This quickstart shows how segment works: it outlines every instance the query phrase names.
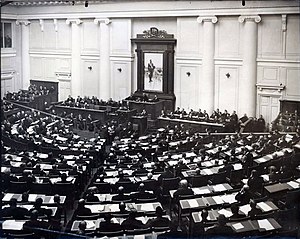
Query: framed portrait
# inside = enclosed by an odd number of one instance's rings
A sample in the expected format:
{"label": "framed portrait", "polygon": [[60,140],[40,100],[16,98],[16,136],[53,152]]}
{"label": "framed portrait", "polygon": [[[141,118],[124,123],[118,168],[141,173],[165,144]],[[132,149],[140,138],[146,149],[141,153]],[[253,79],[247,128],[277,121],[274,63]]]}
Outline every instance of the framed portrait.
{"label": "framed portrait", "polygon": [[162,92],[163,90],[163,52],[154,52],[156,53],[150,52],[144,52],[144,90],[149,91]]}

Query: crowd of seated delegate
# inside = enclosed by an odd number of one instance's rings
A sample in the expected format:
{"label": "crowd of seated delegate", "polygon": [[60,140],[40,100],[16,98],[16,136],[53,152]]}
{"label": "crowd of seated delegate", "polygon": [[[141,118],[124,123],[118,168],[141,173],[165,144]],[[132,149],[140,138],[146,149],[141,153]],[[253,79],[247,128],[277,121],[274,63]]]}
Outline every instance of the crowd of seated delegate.
{"label": "crowd of seated delegate", "polygon": [[149,94],[143,93],[142,96],[137,96],[133,95],[133,94],[129,96],[126,98],[124,99],[127,100],[139,102],[158,102],[159,100],[157,96],[158,95],[154,95],[152,99],[151,97],[150,99]]}
{"label": "crowd of seated delegate", "polygon": [[271,122],[271,126],[273,130],[276,130],[284,132],[300,132],[300,119],[299,114],[296,109],[293,113],[287,111],[283,113],[281,111],[275,120]]}
{"label": "crowd of seated delegate", "polygon": [[14,104],[10,103],[6,101],[1,101],[1,109],[5,112],[13,110],[15,108]]}
{"label": "crowd of seated delegate", "polygon": [[[206,156],[206,151],[212,148],[219,148],[223,144],[227,145],[230,141],[232,145],[238,146],[242,144],[255,146],[254,145],[256,141],[258,146],[254,147],[256,152],[260,156],[276,151],[275,147],[269,148],[274,144],[279,145],[280,141],[284,141],[284,137],[276,133],[257,138],[251,134],[249,138],[240,136],[231,138],[226,136],[217,146],[216,144],[207,149],[201,149],[199,153],[203,158],[203,156],[218,160],[222,152],[218,151],[214,154],[208,153]],[[122,169],[118,174],[119,180],[125,180],[129,182],[131,181],[125,178],[121,172],[125,169],[129,167],[133,169],[134,161],[125,151],[124,154],[124,158],[120,158],[121,151],[119,151],[121,145],[119,140],[117,140],[114,145],[108,158],[106,163],[113,164],[117,170],[120,166]],[[258,189],[257,185],[262,185],[261,177],[256,171],[252,171],[248,183],[238,195],[238,201],[242,201],[242,197],[243,191],[251,192],[248,199],[242,202],[249,202],[252,209],[250,210],[249,215],[255,215],[259,214],[259,210],[256,210],[255,204],[251,201],[254,194]],[[161,182],[163,177],[173,177],[177,176],[182,177],[181,170],[187,169],[186,167],[182,167],[183,160],[179,160],[179,163],[173,168],[166,168],[164,164],[161,169],[163,171],[159,177],[157,182]],[[251,161],[250,153],[245,147],[241,152],[234,154],[228,159],[235,161],[237,156],[243,160],[245,160],[245,170],[247,170]],[[193,194],[185,179],[180,181],[179,187],[175,194],[176,195],[186,195]],[[293,169],[295,161],[295,156],[289,154],[284,156],[291,159],[285,161],[284,164],[289,164]],[[291,147],[298,139],[296,136],[292,141],[286,142],[281,142],[281,147]],[[123,188],[119,189],[118,193],[116,197],[126,200],[131,198],[130,195],[127,196],[122,193]],[[144,164],[153,160],[155,161],[155,157],[150,159],[140,155],[140,159],[135,162],[143,162]],[[127,141],[128,146],[130,145],[131,149],[138,149],[135,147],[139,144],[138,140]],[[106,173],[109,168],[105,168],[98,177],[100,183],[104,179],[102,175]],[[226,232],[218,229],[212,230],[208,229],[207,233],[224,233]],[[218,225],[223,223],[222,216],[219,218]],[[127,159],[131,164],[125,165],[123,161]],[[149,140],[153,143],[150,136]],[[90,195],[86,196],[90,198]],[[253,141],[251,145],[251,140]],[[222,220],[222,223],[219,221]]]}
{"label": "crowd of seated delegate", "polygon": [[86,108],[86,109],[90,108],[90,105],[109,106],[116,107],[120,107],[122,106],[122,102],[118,101],[115,101],[111,98],[106,101],[102,99],[97,98],[96,96],[92,96],[91,98],[88,96],[83,96],[85,97],[78,96],[76,99],[71,96],[67,96],[69,97],[59,105],[66,106],[81,108]]}
{"label": "crowd of seated delegate", "polygon": [[41,113],[36,111],[21,111],[16,114],[3,121],[1,128],[2,132],[2,136],[9,138],[10,140],[14,140],[28,144],[28,147],[35,149],[38,149],[42,147],[60,150],[61,149],[73,149],[83,150],[89,152],[96,151],[100,151],[99,146],[98,144],[103,145],[103,140],[99,137],[94,138],[90,140],[85,139],[80,141],[80,137],[71,130],[69,126],[70,122],[66,121],[61,118],[56,118],[56,116],[45,116]]}
{"label": "crowd of seated delegate", "polygon": [[173,112],[167,113],[163,110],[160,116],[164,118],[177,119],[182,119],[194,121],[204,122],[217,123],[224,124],[226,128],[226,132],[237,132],[240,127],[244,127],[246,122],[252,124],[247,127],[249,132],[265,132],[265,121],[261,115],[258,119],[254,117],[249,118],[245,113],[240,119],[234,110],[232,114],[229,114],[225,109],[223,113],[218,109],[214,110],[212,114],[210,115],[204,110],[199,109],[197,112],[192,109],[187,113],[184,108],[177,107],[177,109]]}
{"label": "crowd of seated delegate", "polygon": [[7,92],[4,97],[3,99],[5,100],[20,101],[24,101],[29,102],[34,100],[34,98],[39,96],[44,95],[52,94],[54,91],[55,90],[54,87],[50,87],[49,90],[47,87],[43,86],[38,87],[34,84],[30,84],[27,90],[20,90],[17,92]]}
{"label": "crowd of seated delegate", "polygon": [[[160,184],[158,188],[162,187],[161,182],[164,177],[180,177],[180,187],[175,195],[185,191],[191,193],[189,186],[186,182],[182,173],[189,169],[190,163],[198,163],[200,158],[200,164],[197,165],[201,171],[203,162],[212,160],[220,162],[224,157],[223,164],[229,172],[231,167],[227,167],[227,162],[230,164],[241,158],[245,170],[248,169],[255,158],[278,151],[285,147],[289,148],[299,140],[299,134],[288,140],[286,139],[290,137],[282,136],[276,132],[265,136],[250,135],[246,137],[238,134],[231,137],[224,136],[224,140],[215,140],[211,135],[201,136],[196,133],[192,133],[182,126],[173,129],[167,128],[167,130],[159,130],[154,134],[138,139],[134,137],[124,143],[119,137],[113,142],[111,150],[112,154],[107,159],[109,167],[119,166],[120,168],[129,167],[135,172],[143,173],[149,175],[149,171],[142,167],[143,164],[149,163],[163,171],[156,181]],[[256,173],[251,171],[251,174],[244,191],[249,189],[255,193],[258,189],[254,186],[260,185],[262,181],[260,176],[267,165],[265,164],[261,171]],[[296,167],[296,156],[291,153],[287,153],[284,157],[280,156],[282,165],[289,165],[293,171]],[[180,153],[182,160],[177,160],[176,164],[170,167],[168,162],[172,160],[172,155]],[[143,151],[143,147],[147,147],[152,149],[154,153],[150,156],[144,155]],[[138,157],[134,159],[125,152],[142,152]],[[186,157],[187,153],[191,151],[197,155],[192,161]],[[87,191],[86,198],[91,198],[97,191],[93,189]],[[118,187],[116,193],[120,197],[128,196],[123,193],[123,189]],[[145,196],[142,183],[139,183],[139,194]],[[122,172],[123,170],[119,172],[119,179],[125,180],[126,178]],[[103,168],[99,175],[107,173],[108,168]],[[164,157],[163,164],[159,163],[161,157]],[[22,117],[25,117],[26,112],[21,112]],[[249,203],[253,196],[253,192],[249,197]],[[226,153],[229,151],[231,155],[227,158]],[[136,219],[132,214],[129,219]],[[169,151],[167,155],[163,155],[166,151]],[[32,220],[35,221],[35,216],[32,216]],[[155,144],[159,147],[152,148]],[[278,159],[278,157],[274,155],[274,159]],[[66,176],[62,176],[63,181]],[[272,159],[269,163],[273,163]],[[156,193],[160,193],[159,189]],[[156,173],[151,170],[151,173]]]}

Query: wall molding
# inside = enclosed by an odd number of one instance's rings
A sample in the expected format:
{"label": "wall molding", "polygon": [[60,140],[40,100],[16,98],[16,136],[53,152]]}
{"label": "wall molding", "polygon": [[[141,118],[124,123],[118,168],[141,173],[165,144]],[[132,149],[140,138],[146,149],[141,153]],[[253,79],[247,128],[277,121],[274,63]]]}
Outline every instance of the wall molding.
{"label": "wall molding", "polygon": [[1,70],[1,80],[7,80],[12,79],[15,75],[16,71],[14,70]]}
{"label": "wall molding", "polygon": [[73,12],[64,13],[40,14],[7,14],[2,15],[2,18],[13,19],[58,19],[79,18],[81,19],[88,18],[92,19],[97,18],[128,18],[151,17],[170,17],[193,16],[197,17],[200,16],[209,16],[213,15],[218,16],[224,16],[257,15],[269,15],[280,14],[278,15],[287,14],[300,14],[299,6],[292,6],[290,7],[272,7],[250,8],[223,8],[217,9],[213,8],[211,9],[187,9],[163,10],[142,10],[126,11],[105,11],[101,12],[97,11],[84,13],[82,12],[75,13]]}

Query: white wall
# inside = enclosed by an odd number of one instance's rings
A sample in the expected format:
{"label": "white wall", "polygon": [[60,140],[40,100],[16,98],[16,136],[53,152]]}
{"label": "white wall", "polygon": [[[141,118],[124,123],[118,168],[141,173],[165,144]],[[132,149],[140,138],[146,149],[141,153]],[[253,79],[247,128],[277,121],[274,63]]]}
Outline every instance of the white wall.
{"label": "white wall", "polygon": [[[176,105],[189,109],[205,108],[206,101],[200,98],[202,83],[205,79],[202,74],[203,44],[205,37],[203,30],[203,23],[197,23],[197,16],[216,16],[218,20],[214,25],[214,47],[215,51],[214,62],[214,107],[230,111],[240,109],[239,115],[244,113],[240,106],[240,100],[243,96],[240,91],[243,77],[243,58],[244,24],[238,21],[239,15],[257,15],[261,16],[261,22],[257,24],[257,80],[257,91],[256,100],[257,104],[256,115],[263,114],[270,122],[279,111],[279,99],[300,100],[300,67],[299,10],[297,1],[248,1],[244,8],[239,1],[164,1],[156,2],[146,1],[132,3],[128,2],[93,4],[86,8],[82,5],[41,6],[11,7],[4,7],[3,10],[10,18],[27,19],[31,22],[29,26],[30,30],[30,75],[31,79],[59,81],[61,75],[71,74],[67,79],[63,78],[62,85],[63,96],[72,93],[72,65],[72,42],[78,39],[72,39],[72,26],[65,23],[68,18],[78,18],[83,22],[79,24],[80,34],[80,83],[80,94],[85,95],[95,95],[101,98],[101,90],[102,82],[106,80],[100,78],[100,71],[109,70],[109,95],[116,100],[120,100],[136,90],[136,62],[135,45],[129,40],[151,27],[156,27],[174,35],[177,40],[175,51],[175,72],[174,87],[176,98]],[[98,24],[93,23],[95,18],[109,19],[108,27],[109,31],[109,69],[102,69],[100,62],[101,57],[100,53],[104,46],[100,46],[101,34]],[[15,69],[19,67],[17,52],[14,61],[7,56],[1,54],[3,69],[11,67]],[[16,26],[16,42],[21,42],[19,26]],[[15,90],[21,83],[15,76],[13,85]],[[189,77],[186,72],[191,72]],[[228,72],[230,77],[225,76]]]}

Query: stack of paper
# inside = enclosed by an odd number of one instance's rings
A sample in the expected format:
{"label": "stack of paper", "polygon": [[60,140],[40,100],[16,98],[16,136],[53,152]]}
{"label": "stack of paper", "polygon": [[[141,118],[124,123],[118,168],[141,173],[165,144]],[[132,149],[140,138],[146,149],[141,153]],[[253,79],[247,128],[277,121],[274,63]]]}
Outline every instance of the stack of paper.
{"label": "stack of paper", "polygon": [[258,220],[258,222],[259,228],[264,229],[267,231],[276,229],[272,226],[272,224],[267,220],[269,219],[261,219],[263,220]]}

